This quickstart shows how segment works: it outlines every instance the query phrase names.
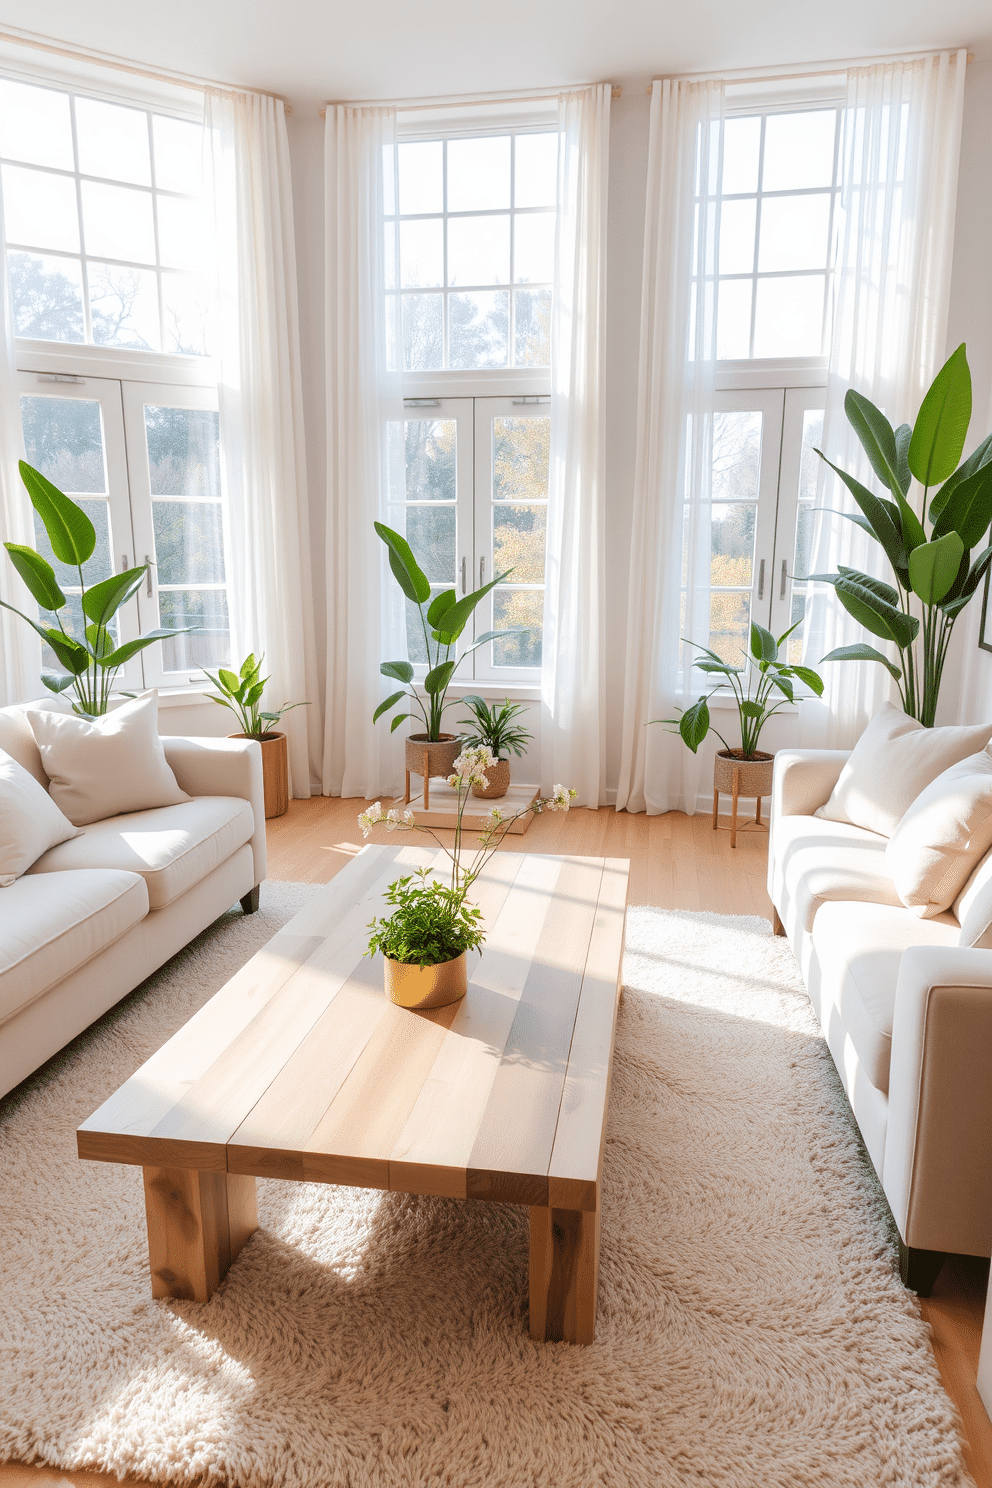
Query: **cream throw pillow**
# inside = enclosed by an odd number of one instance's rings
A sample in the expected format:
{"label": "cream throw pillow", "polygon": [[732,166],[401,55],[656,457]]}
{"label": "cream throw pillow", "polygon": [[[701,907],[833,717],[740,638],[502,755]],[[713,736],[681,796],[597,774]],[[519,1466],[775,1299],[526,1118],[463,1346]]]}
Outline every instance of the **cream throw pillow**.
{"label": "cream throw pillow", "polygon": [[960,946],[992,950],[992,851],[989,851],[975,869],[964,888],[951,907],[961,927],[959,941]]}
{"label": "cream throw pillow", "polygon": [[50,785],[51,797],[77,827],[120,814],[182,803],[192,799],[180,789],[166,760],[157,725],[157,694],[153,689],[98,719],[86,719],[73,715],[58,714],[40,707],[26,710]]}
{"label": "cream throw pillow", "polygon": [[49,849],[79,834],[78,829],[67,818],[38,781],[19,763],[4,752],[0,750],[0,887],[9,886]]}
{"label": "cream throw pillow", "polygon": [[937,777],[911,805],[893,832],[885,851],[887,869],[902,901],[923,918],[931,918],[947,909],[959,894],[992,844],[992,757],[987,749],[956,764]]}
{"label": "cream throw pillow", "polygon": [[890,838],[899,822],[922,791],[943,772],[975,752],[984,749],[992,737],[992,724],[928,729],[888,702],[873,718],[855,746],[828,801],[814,813],[818,817],[845,822]]}

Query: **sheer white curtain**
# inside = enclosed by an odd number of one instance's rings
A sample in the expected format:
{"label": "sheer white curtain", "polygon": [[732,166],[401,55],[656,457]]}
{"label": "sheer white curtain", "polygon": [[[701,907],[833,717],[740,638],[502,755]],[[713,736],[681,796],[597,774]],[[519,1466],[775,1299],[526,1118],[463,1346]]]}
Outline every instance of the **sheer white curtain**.
{"label": "sheer white curtain", "polygon": [[311,706],[287,713],[280,726],[288,735],[291,794],[310,796],[312,761],[316,773],[320,727],[308,531],[308,508],[298,326],[299,322],[289,150],[283,102],[260,94],[207,92],[205,110],[218,238],[219,322],[219,405],[227,512],[226,548],[230,585],[233,660],[240,661],[249,651],[264,652],[268,705],[308,700]]}
{"label": "sheer white curtain", "polygon": [[682,635],[705,645],[709,634],[710,505],[716,337],[715,277],[719,236],[719,214],[716,196],[724,93],[722,82],[655,81],[652,92],[642,298],[637,431],[622,743],[617,808],[654,814],[677,808],[694,813],[700,769],[699,760],[661,724],[645,727],[649,720],[671,718],[702,690],[691,676],[691,652],[683,656]]}
{"label": "sheer white curtain", "polygon": [[328,657],[323,782],[324,794],[366,797],[398,792],[404,778],[402,733],[390,735],[388,718],[372,725],[373,710],[385,694],[379,667],[382,659],[406,656],[400,592],[388,572],[384,546],[374,532],[374,519],[389,520],[391,430],[403,428],[402,382],[394,317],[397,298],[385,292],[395,281],[395,244],[387,239],[387,217],[394,212],[395,110],[337,105],[327,109],[325,135],[326,288]]}
{"label": "sheer white curtain", "polygon": [[[878,482],[843,412],[847,387],[854,386],[884,411],[893,425],[914,421],[923,395],[946,356],[946,333],[966,57],[961,51],[849,69],[843,115],[840,214],[836,233],[827,397],[822,448],[831,460],[875,490]],[[815,710],[824,723],[804,732],[804,742],[820,741],[832,747],[850,747],[881,703],[898,695],[887,671],[877,663],[840,662],[824,667],[826,710]],[[814,548],[813,572],[834,572],[839,563],[890,579],[892,574],[878,546],[849,519],[823,511]],[[811,666],[833,648],[866,639],[881,650],[885,644],[865,634],[825,586],[815,586],[805,622],[805,654]],[[821,507],[858,511],[842,483],[826,467],[821,475]]]}
{"label": "sheer white curtain", "polygon": [[[36,547],[30,503],[16,464],[24,453],[14,349],[11,300],[5,255],[0,247],[0,541]],[[0,706],[40,696],[44,691],[39,679],[41,668],[41,643],[35,632],[18,616],[0,607]],[[38,618],[37,608],[4,551],[0,550],[0,599],[33,618]],[[2,204],[0,199],[0,245],[4,242]]]}
{"label": "sheer white curtain", "polygon": [[599,85],[559,98],[558,214],[552,330],[552,399],[546,583],[543,634],[541,749],[543,792],[559,781],[578,790],[578,804],[595,807],[605,799],[605,677],[603,656],[605,503],[605,334],[610,85]]}

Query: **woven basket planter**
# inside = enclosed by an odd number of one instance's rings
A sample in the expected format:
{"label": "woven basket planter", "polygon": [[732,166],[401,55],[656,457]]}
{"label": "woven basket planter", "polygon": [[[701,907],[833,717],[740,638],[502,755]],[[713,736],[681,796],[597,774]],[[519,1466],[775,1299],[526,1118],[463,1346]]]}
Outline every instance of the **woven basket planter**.
{"label": "woven basket planter", "polygon": [[733,792],[733,776],[735,768],[739,771],[738,795],[747,798],[767,797],[771,795],[774,755],[758,752],[750,759],[744,759],[741,750],[729,751],[721,750],[716,753],[714,764],[714,789],[728,793]]}
{"label": "woven basket planter", "polygon": [[425,734],[408,736],[405,743],[405,764],[408,771],[426,778],[447,777],[452,773],[453,764],[461,749],[461,741],[457,736],[443,735],[439,741],[429,741]]}
{"label": "woven basket planter", "polygon": [[289,802],[288,785],[288,750],[286,734],[273,730],[260,736],[250,736],[243,733],[236,733],[228,736],[232,738],[254,737],[259,744],[262,752],[264,807],[265,818],[269,819],[283,815],[288,811]]}
{"label": "woven basket planter", "polygon": [[488,786],[484,788],[478,785],[472,785],[472,796],[483,799],[497,799],[503,797],[507,792],[510,782],[510,763],[508,759],[499,759],[496,765],[487,769],[486,777],[489,782]]}

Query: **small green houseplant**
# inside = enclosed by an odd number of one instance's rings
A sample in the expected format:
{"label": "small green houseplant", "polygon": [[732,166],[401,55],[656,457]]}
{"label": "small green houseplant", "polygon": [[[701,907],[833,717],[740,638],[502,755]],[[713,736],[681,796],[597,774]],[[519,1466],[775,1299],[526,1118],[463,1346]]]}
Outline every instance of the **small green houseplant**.
{"label": "small green houseplant", "polygon": [[526,709],[523,704],[512,703],[506,698],[500,707],[494,703],[491,707],[479,695],[466,695],[463,701],[473,714],[472,719],[459,721],[461,725],[468,725],[462,737],[468,746],[489,748],[497,763],[488,773],[489,785],[485,788],[477,784],[472,787],[473,795],[489,799],[497,799],[506,794],[510,779],[509,754],[521,756],[533,735],[516,720]]}
{"label": "small green houseplant", "polygon": [[264,655],[257,658],[251,653],[243,662],[238,673],[222,668],[215,675],[207,671],[207,676],[218,690],[217,694],[206,694],[211,700],[233,712],[242,726],[241,730],[230,737],[244,737],[256,740],[261,747],[265,812],[266,819],[283,815],[288,810],[289,796],[288,748],[285,734],[276,728],[282,717],[290,709],[310,703],[285,703],[275,711],[266,711],[261,708],[262,695],[269,679],[261,676]]}
{"label": "small green houseplant", "polygon": [[182,634],[181,630],[157,629],[120,644],[113,621],[121,607],[138,592],[150,565],[138,565],[87,587],[84,570],[96,547],[96,531],[85,510],[23,459],[18,468],[33,506],[43,524],[57,562],[77,569],[84,626],[82,635],[73,634],[64,624],[62,612],[70,605],[51,564],[33,548],[7,541],[4,545],[12,563],[41,611],[53,616],[55,624],[36,621],[2,600],[0,604],[26,621],[48,645],[64,672],[42,671],[40,680],[49,691],[58,694],[74,689],[73,711],[90,718],[107,713],[118,671],[133,656],[159,640]]}

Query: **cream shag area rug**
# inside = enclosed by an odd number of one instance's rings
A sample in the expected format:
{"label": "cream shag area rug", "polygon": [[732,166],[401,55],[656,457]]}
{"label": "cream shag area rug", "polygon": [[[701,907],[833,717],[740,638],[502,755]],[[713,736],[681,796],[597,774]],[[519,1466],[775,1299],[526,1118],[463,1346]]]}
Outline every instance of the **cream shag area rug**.
{"label": "cream shag area rug", "polygon": [[526,1332],[527,1211],[334,1187],[259,1182],[260,1228],[209,1305],[150,1300],[139,1169],[76,1161],[73,1130],[315,891],[302,885],[265,884],[258,916],[229,915],[0,1105],[0,1457],[188,1483],[200,1479],[253,1488],[411,1488],[415,1486],[666,1488],[692,1483],[750,1488],[967,1484],[952,1406],[942,1390],[915,1302],[898,1284],[886,1211],[861,1150],[787,946],[759,919],[633,909],[630,915],[604,1181],[602,1272],[597,1341],[591,1348],[531,1343]]}

